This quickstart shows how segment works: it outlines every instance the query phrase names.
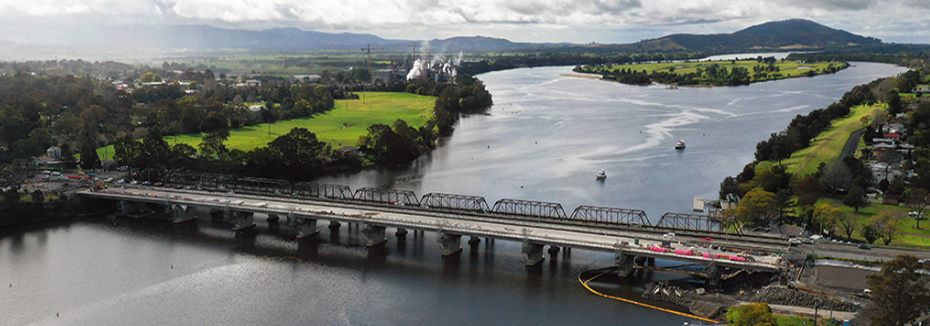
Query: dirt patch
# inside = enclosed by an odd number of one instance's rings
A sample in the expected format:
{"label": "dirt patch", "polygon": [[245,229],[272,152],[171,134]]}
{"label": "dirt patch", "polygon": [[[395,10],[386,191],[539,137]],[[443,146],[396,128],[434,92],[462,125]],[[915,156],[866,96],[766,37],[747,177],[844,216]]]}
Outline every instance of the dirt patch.
{"label": "dirt patch", "polygon": [[868,287],[866,280],[867,275],[875,273],[874,271],[851,268],[830,266],[818,266],[810,268],[814,274],[812,281],[814,287],[826,288],[842,292],[846,292],[850,293],[861,292]]}
{"label": "dirt patch", "polygon": [[597,75],[591,75],[571,74],[560,74],[560,76],[566,77],[581,78],[587,79],[602,80],[601,76]]}

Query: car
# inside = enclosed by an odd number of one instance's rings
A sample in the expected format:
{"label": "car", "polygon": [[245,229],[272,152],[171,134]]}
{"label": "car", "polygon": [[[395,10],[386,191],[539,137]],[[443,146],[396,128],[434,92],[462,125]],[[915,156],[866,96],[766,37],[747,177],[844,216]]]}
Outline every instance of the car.
{"label": "car", "polygon": [[160,182],[155,182],[153,185],[156,187],[161,187],[162,185],[162,183]]}
{"label": "car", "polygon": [[913,219],[923,219],[923,214],[922,212],[912,211],[908,213],[908,216]]}
{"label": "car", "polygon": [[706,238],[702,238],[701,241],[706,242],[710,242],[714,241],[714,239],[710,237],[704,237]]}
{"label": "car", "polygon": [[788,241],[789,245],[801,245],[802,243],[802,241],[796,238],[789,238]]}
{"label": "car", "polygon": [[126,183],[125,179],[119,179],[117,182],[117,184],[124,184]]}
{"label": "car", "polygon": [[109,183],[113,182],[114,178],[110,177],[112,178],[108,178],[102,181],[106,182],[104,183]]}
{"label": "car", "polygon": [[130,184],[133,185],[137,185],[140,183],[136,180],[132,180]]}
{"label": "car", "polygon": [[863,243],[861,244],[857,245],[858,249],[869,250],[872,248],[867,244]]}
{"label": "car", "polygon": [[142,185],[147,186],[153,185],[152,184],[152,183],[148,181],[144,181],[143,180]]}

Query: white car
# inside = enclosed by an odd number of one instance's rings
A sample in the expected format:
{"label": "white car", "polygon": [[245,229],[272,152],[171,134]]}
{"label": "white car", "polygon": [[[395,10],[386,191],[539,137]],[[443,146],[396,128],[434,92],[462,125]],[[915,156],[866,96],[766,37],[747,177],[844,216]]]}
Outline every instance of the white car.
{"label": "white car", "polygon": [[802,243],[802,241],[796,238],[790,238],[788,239],[789,245],[801,245]]}

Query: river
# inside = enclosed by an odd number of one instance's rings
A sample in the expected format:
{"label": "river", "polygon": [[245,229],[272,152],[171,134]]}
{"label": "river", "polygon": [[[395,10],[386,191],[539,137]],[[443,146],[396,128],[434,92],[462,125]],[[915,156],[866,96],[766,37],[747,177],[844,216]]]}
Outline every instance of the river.
{"label": "river", "polygon": [[[318,238],[295,241],[289,228],[260,220],[254,231],[235,234],[228,225],[204,220],[178,226],[159,220],[87,219],[2,229],[0,237],[0,325],[253,325],[257,324],[362,325],[468,325],[501,324],[678,325],[689,319],[594,296],[577,284],[578,272],[612,264],[613,255],[579,250],[552,255],[536,269],[523,267],[518,242],[484,240],[455,257],[441,258],[434,234],[408,234],[403,242],[392,235],[384,248],[366,249],[355,228],[344,226],[334,233],[322,226]],[[355,189],[365,186],[393,186],[418,192],[446,192],[486,196],[491,203],[501,197],[561,202],[568,209],[584,204],[644,209],[653,221],[665,211],[689,211],[693,196],[714,197],[722,177],[739,172],[752,158],[754,143],[783,128],[792,117],[829,104],[856,85],[904,71],[888,64],[854,63],[854,67],[832,75],[732,87],[666,89],[660,86],[640,87],[563,76],[570,67],[520,69],[480,75],[496,101],[489,114],[464,117],[436,151],[407,166],[329,177],[320,181],[348,185]],[[678,277],[648,272],[622,284],[595,284],[600,290],[635,299],[642,282]],[[598,184],[593,175],[604,168],[610,177]],[[689,145],[681,152],[671,148],[679,138]]]}

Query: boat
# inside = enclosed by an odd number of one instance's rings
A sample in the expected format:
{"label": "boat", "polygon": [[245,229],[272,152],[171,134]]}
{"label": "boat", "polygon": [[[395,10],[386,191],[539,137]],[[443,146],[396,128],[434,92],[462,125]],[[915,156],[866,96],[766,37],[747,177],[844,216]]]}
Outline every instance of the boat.
{"label": "boat", "polygon": [[597,174],[596,176],[596,180],[603,180],[607,178],[606,174],[604,170],[600,170]]}
{"label": "boat", "polygon": [[685,149],[686,146],[684,141],[682,140],[680,140],[676,143],[675,148],[676,149],[678,150]]}

